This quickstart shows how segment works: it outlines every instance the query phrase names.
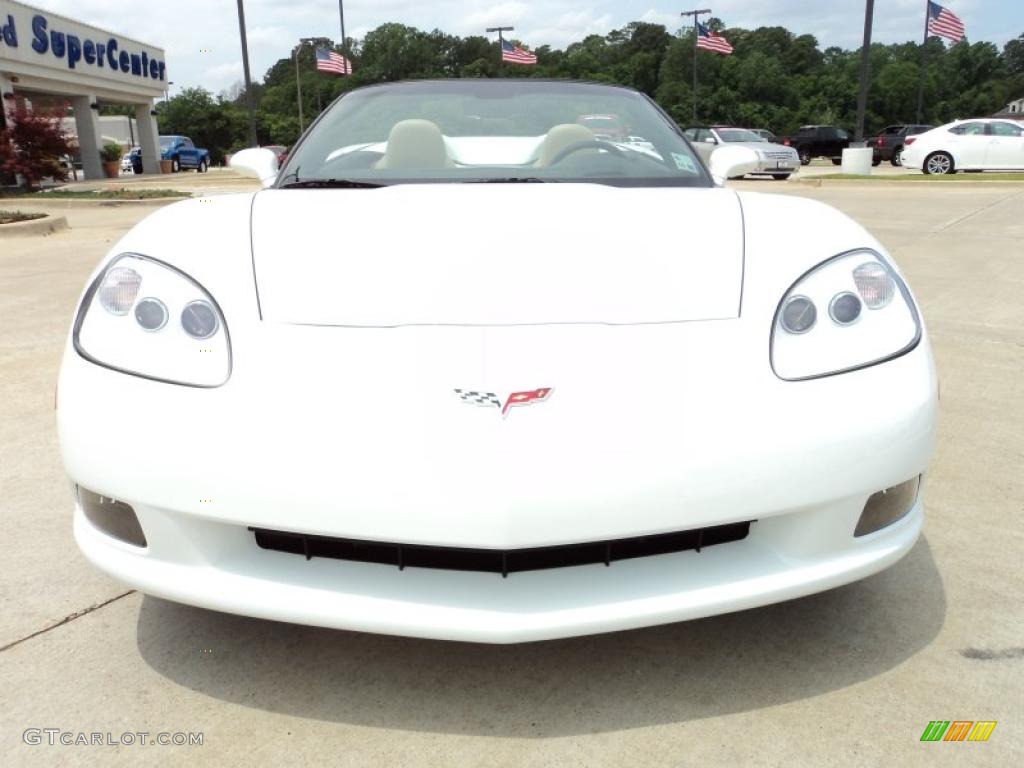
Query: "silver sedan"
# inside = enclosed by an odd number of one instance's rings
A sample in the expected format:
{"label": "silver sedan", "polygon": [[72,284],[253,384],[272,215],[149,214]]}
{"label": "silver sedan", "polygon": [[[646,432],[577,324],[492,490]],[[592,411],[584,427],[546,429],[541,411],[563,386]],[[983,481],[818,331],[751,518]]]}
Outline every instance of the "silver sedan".
{"label": "silver sedan", "polygon": [[693,126],[684,130],[685,134],[706,164],[710,161],[711,154],[719,147],[725,145],[742,146],[753,150],[759,158],[757,169],[750,175],[768,175],[777,180],[785,180],[793,173],[798,172],[800,165],[799,156],[794,148],[772,143],[755,133],[746,129],[721,126]]}

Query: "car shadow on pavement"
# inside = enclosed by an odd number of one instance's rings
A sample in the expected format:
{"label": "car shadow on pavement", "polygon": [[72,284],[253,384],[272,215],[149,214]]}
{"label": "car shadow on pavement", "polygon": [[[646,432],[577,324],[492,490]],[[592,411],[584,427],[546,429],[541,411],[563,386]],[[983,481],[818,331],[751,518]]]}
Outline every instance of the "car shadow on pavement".
{"label": "car shadow on pavement", "polygon": [[940,631],[947,611],[944,589],[927,541],[923,537],[902,561],[870,579],[820,594],[767,607],[671,625],[571,639],[502,646],[384,636],[286,624],[224,614],[145,597],[138,616],[137,644],[145,663],[167,679],[211,697],[262,710],[318,720],[406,730],[526,738],[598,733],[754,710],[827,693],[885,673],[926,647]]}

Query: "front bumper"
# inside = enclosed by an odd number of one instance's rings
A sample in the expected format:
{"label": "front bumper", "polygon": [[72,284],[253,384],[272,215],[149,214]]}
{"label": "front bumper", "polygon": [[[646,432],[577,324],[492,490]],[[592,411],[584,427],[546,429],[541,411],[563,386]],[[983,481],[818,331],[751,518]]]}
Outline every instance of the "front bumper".
{"label": "front bumper", "polygon": [[787,173],[791,174],[799,172],[801,164],[798,156],[794,154],[791,158],[783,159],[778,159],[772,158],[766,159],[762,159],[759,163],[756,171],[752,172],[753,175],[766,175]]}
{"label": "front bumper", "polygon": [[[642,328],[397,329],[346,331],[266,325],[247,349],[239,333],[235,371],[226,386],[210,390],[173,386],[121,374],[87,362],[69,348],[61,373],[58,423],[65,466],[74,483],[134,506],[149,546],[139,549],[104,535],[76,511],[75,537],[89,560],[123,582],[168,599],[246,615],[355,630],[488,642],[517,642],[615,630],[711,615],[793,598],[854,581],[889,566],[911,548],[923,523],[921,501],[900,521],[865,537],[852,536],[869,495],[924,473],[935,441],[936,379],[927,341],[896,360],[855,372],[803,382],[782,382],[767,367],[762,338],[745,337],[740,322],[706,322]],[[259,549],[250,527],[385,542],[498,549],[528,548],[680,531],[752,520],[747,538],[695,551],[508,575],[444,571],[322,559]],[[459,402],[449,388],[480,376],[479,362],[467,350],[489,350],[492,379],[558,387],[548,402],[501,415]],[[353,378],[343,364],[364,347],[376,354],[374,367]],[[694,360],[715,360],[715,366],[697,370]]]}
{"label": "front bumper", "polygon": [[619,562],[512,574],[506,580],[495,574],[396,568],[382,565],[315,559],[258,549],[246,528],[144,507],[136,509],[152,544],[142,551],[101,534],[76,509],[74,529],[77,543],[90,561],[119,580],[156,596],[202,607],[274,620],[369,632],[490,643],[516,643],[627,629],[721,614],[803,596],[864,578],[893,564],[911,549],[923,525],[921,498],[905,517],[876,533],[854,540],[851,534],[864,500],[852,499],[755,522],[747,539],[704,549]]}

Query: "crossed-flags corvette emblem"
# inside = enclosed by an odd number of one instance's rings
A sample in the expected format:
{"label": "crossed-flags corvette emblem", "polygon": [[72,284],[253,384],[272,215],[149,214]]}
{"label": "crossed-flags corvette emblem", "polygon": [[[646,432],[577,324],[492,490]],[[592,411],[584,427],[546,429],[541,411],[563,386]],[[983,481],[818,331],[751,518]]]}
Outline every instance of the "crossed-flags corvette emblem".
{"label": "crossed-flags corvette emblem", "polygon": [[503,419],[513,406],[523,406],[543,401],[551,394],[554,388],[548,387],[533,390],[511,393],[503,403],[496,393],[458,389],[453,390],[464,403],[487,407],[496,407],[500,409]]}

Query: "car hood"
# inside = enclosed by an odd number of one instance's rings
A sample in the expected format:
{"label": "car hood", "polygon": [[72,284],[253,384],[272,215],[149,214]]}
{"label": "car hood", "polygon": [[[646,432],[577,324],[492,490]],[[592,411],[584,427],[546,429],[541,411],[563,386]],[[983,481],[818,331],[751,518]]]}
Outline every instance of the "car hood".
{"label": "car hood", "polygon": [[795,155],[796,151],[792,148],[784,145],[771,142],[730,142],[723,145],[732,147],[733,146],[742,147],[757,151],[757,150],[771,152],[784,152],[791,153]]}
{"label": "car hood", "polygon": [[254,196],[251,217],[252,251],[261,312],[264,320],[298,324],[351,326],[450,325],[520,325],[566,323],[634,324],[733,318],[738,316],[743,274],[743,216],[734,192],[716,188],[621,188],[602,185],[554,183],[550,184],[440,184],[402,185],[373,189],[266,190]]}

